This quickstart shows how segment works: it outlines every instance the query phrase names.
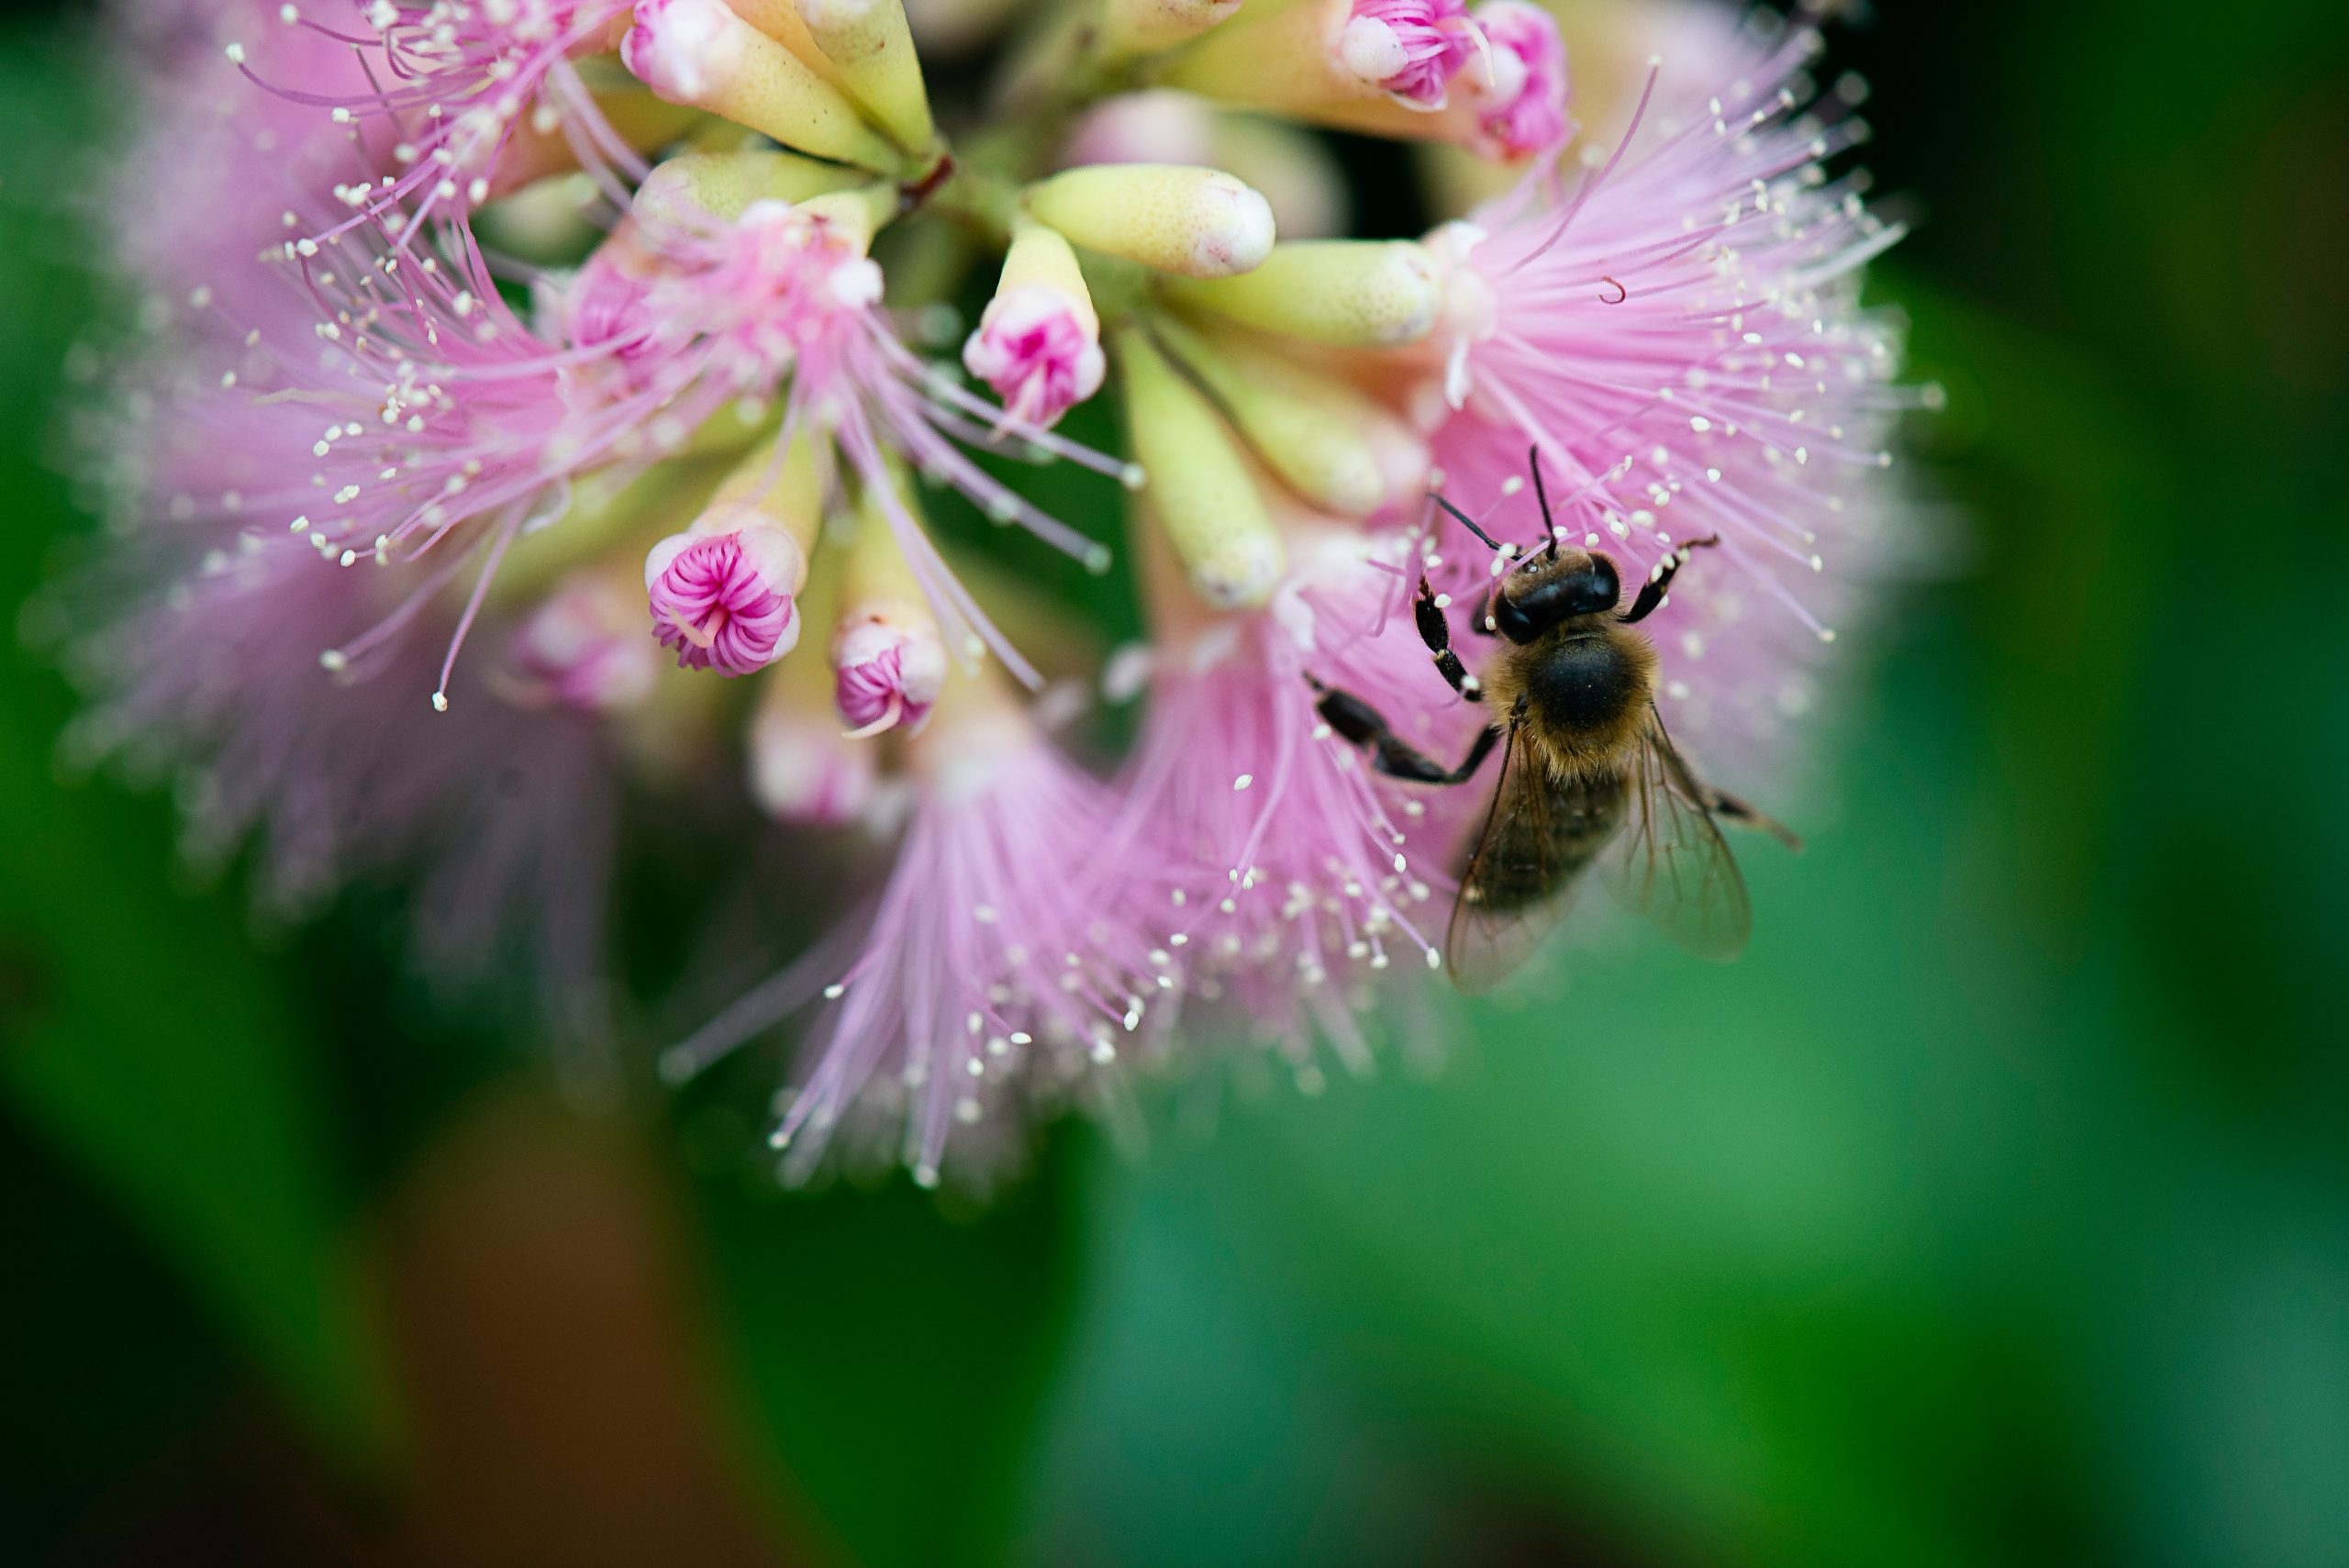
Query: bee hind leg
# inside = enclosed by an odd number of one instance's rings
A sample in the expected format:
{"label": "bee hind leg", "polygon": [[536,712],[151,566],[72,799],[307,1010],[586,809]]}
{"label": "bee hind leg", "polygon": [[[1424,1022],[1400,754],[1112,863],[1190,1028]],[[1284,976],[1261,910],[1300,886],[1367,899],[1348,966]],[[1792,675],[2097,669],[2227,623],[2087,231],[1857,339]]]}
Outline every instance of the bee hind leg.
{"label": "bee hind leg", "polygon": [[1481,730],[1458,767],[1449,769],[1395,735],[1384,717],[1364,700],[1345,691],[1324,687],[1316,680],[1313,687],[1319,694],[1316,710],[1333,731],[1350,742],[1367,749],[1371,767],[1390,777],[1438,785],[1464,784],[1475,774],[1499,739],[1500,730],[1488,727]]}
{"label": "bee hind leg", "polygon": [[1714,816],[1743,827],[1766,832],[1791,850],[1799,851],[1802,847],[1802,840],[1790,829],[1741,798],[1710,785],[1704,785],[1707,809]]}

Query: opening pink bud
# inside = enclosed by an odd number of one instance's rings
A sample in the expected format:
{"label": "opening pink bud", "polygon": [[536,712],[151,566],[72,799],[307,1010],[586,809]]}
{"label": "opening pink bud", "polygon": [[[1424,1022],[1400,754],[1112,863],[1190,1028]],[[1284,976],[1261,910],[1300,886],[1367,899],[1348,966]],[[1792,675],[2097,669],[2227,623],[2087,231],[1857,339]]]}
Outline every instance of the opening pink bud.
{"label": "opening pink bud", "polygon": [[676,651],[680,667],[712,670],[728,676],[749,674],[774,662],[796,646],[799,630],[793,595],[806,573],[798,542],[779,527],[755,523],[727,532],[694,532],[671,536],[654,546],[645,561],[645,583],[659,642]]}
{"label": "opening pink bud", "polygon": [[854,739],[872,736],[899,726],[915,730],[925,721],[944,681],[947,666],[944,648],[935,636],[874,617],[853,622],[842,629],[832,651],[837,675],[835,701]]}
{"label": "opening pink bud", "polygon": [[1564,142],[1569,130],[1565,112],[1568,84],[1566,53],[1554,19],[1544,10],[1520,0],[1491,0],[1475,12],[1474,20],[1488,46],[1475,55],[1463,69],[1462,80],[1479,111],[1479,129],[1488,151],[1504,158],[1518,158],[1553,150]]}
{"label": "opening pink bud", "polygon": [[1090,312],[1056,289],[1029,285],[1009,290],[992,300],[963,350],[964,366],[996,393],[1011,419],[1048,428],[1070,407],[1094,395],[1102,384],[1107,365]]}
{"label": "opening pink bud", "polygon": [[633,27],[622,43],[622,61],[631,72],[662,96],[674,102],[696,103],[715,91],[714,73],[729,34],[740,24],[721,0],[638,0]]}
{"label": "opening pink bud", "polygon": [[1353,0],[1351,17],[1336,39],[1336,55],[1348,72],[1410,107],[1432,111],[1444,107],[1449,82],[1463,69],[1476,46],[1476,29],[1467,18],[1463,0]]}
{"label": "opening pink bud", "polygon": [[529,616],[516,631],[508,650],[513,674],[501,684],[514,701],[528,706],[553,706],[584,713],[603,713],[632,706],[651,694],[657,672],[656,656],[645,642],[624,582],[592,581],[573,584],[555,594]]}

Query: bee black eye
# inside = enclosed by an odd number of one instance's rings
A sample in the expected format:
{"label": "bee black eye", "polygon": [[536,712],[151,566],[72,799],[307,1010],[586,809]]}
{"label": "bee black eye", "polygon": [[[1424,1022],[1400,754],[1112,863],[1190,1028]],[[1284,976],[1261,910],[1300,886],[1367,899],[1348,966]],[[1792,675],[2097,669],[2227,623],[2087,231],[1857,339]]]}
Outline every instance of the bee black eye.
{"label": "bee black eye", "polygon": [[1601,554],[1548,574],[1506,579],[1493,611],[1496,628],[1511,641],[1523,645],[1563,622],[1579,617],[1604,613],[1613,608],[1620,598],[1620,581],[1611,562]]}

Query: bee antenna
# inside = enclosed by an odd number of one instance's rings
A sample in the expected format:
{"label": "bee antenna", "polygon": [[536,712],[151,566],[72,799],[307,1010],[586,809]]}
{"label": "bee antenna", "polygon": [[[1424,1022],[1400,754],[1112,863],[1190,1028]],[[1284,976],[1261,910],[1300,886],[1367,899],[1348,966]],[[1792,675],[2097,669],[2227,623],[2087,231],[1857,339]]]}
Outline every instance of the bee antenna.
{"label": "bee antenna", "polygon": [[1540,445],[1536,443],[1529,448],[1529,464],[1547,539],[1547,556],[1553,562],[1558,558],[1558,533],[1553,522],[1542,472]]}
{"label": "bee antenna", "polygon": [[1474,520],[1439,493],[1431,492],[1430,498],[1489,548],[1498,552],[1501,547]]}

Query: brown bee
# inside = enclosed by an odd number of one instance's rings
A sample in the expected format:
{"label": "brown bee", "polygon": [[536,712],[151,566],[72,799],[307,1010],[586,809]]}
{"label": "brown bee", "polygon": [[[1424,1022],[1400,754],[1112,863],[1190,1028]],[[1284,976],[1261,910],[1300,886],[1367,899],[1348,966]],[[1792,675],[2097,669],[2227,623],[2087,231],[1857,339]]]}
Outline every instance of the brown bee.
{"label": "brown bee", "polygon": [[[1487,989],[1518,966],[1564,909],[1583,873],[1596,862],[1621,903],[1651,917],[1696,955],[1722,962],[1737,956],[1749,936],[1752,911],[1742,881],[1716,818],[1765,829],[1797,849],[1795,836],[1741,800],[1700,782],[1670,741],[1653,700],[1658,657],[1644,634],[1630,629],[1661,606],[1676,572],[1713,538],[1686,542],[1642,586],[1627,610],[1616,564],[1604,553],[1561,549],[1553,527],[1547,543],[1497,582],[1477,629],[1506,640],[1473,676],[1452,647],[1448,617],[1423,576],[1414,611],[1418,628],[1442,676],[1467,700],[1486,703],[1496,716],[1457,768],[1446,768],[1398,739],[1374,707],[1348,693],[1319,686],[1319,712],[1339,735],[1368,749],[1372,766],[1397,778],[1447,786],[1469,781],[1498,745],[1506,748],[1486,821],[1458,869],[1459,894],[1446,937],[1445,959],[1462,990]],[[1503,549],[1441,495],[1436,502],[1490,548]],[[1545,525],[1551,520],[1536,451],[1531,471]]]}

